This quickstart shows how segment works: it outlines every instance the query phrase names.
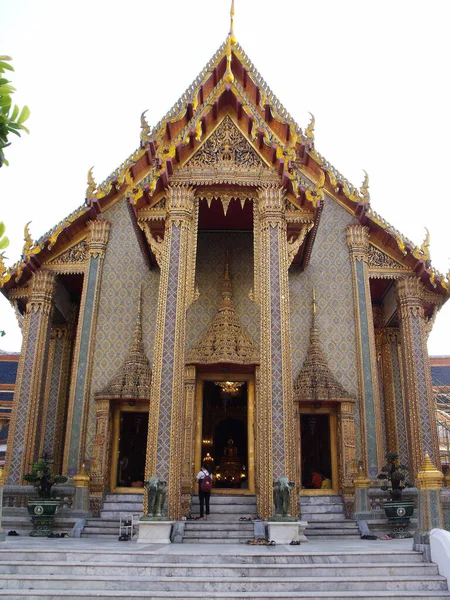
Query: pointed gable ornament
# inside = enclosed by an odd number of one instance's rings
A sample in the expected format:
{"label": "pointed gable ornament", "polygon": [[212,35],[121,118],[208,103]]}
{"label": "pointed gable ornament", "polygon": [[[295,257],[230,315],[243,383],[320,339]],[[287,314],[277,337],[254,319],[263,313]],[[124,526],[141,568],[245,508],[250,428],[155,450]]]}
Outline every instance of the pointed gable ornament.
{"label": "pointed gable ornament", "polygon": [[149,363],[144,351],[142,336],[141,301],[142,292],[140,291],[139,297],[138,312],[133,337],[132,343],[122,366],[117,375],[112,378],[105,388],[94,395],[97,397],[101,397],[135,399],[150,399],[150,393],[152,373]]}
{"label": "pointed gable ornament", "polygon": [[331,371],[323,352],[319,337],[319,332],[316,321],[316,305],[314,287],[313,290],[313,312],[310,336],[310,342],[305,361],[297,378],[294,382],[294,400],[300,402],[344,401],[353,401],[355,400],[344,388],[337,380]]}
{"label": "pointed gable ornament", "polygon": [[256,346],[241,324],[235,312],[235,306],[232,293],[232,284],[227,260],[222,283],[222,299],[217,313],[210,326],[195,345],[188,351],[186,364],[216,364],[220,363],[243,364],[259,364],[259,353]]}

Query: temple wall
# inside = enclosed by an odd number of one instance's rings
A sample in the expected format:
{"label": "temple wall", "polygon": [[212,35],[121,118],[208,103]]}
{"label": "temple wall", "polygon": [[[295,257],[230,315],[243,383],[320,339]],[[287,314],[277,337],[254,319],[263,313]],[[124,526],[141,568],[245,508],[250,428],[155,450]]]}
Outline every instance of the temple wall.
{"label": "temple wall", "polygon": [[125,201],[120,201],[104,213],[104,217],[112,224],[104,262],[94,354],[87,438],[86,443],[86,458],[91,458],[93,438],[95,433],[95,418],[94,393],[102,389],[121,367],[132,340],[136,320],[140,285],[142,282],[142,318],[144,349],[152,367],[154,337],[159,281],[159,269],[155,268],[150,271],[141,252]]}
{"label": "temple wall", "polygon": [[[297,377],[306,356],[309,340],[312,312],[312,285],[315,287],[317,307],[317,320],[321,342],[329,367],[337,379],[351,395],[358,397],[358,371],[354,303],[351,264],[346,239],[346,228],[349,224],[356,223],[355,219],[333,200],[327,197],[321,218],[308,267],[303,273],[291,267],[289,274],[291,315],[291,337],[293,365],[293,378]],[[355,410],[357,457],[360,453],[359,410]]]}
{"label": "temple wall", "polygon": [[192,347],[211,323],[217,312],[221,298],[221,288],[226,259],[226,254],[228,250],[230,272],[233,288],[233,295],[236,306],[236,313],[245,329],[259,348],[260,339],[259,307],[249,299],[249,293],[253,286],[253,235],[249,232],[222,232],[218,233],[208,232],[198,232],[198,239],[196,273],[196,284],[200,293],[198,300],[192,304],[187,313],[187,348]]}

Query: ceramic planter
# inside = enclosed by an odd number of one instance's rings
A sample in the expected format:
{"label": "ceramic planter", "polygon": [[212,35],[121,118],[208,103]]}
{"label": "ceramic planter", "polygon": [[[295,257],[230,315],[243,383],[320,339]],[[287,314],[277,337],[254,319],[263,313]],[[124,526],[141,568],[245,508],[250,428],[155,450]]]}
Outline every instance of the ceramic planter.
{"label": "ceramic planter", "polygon": [[30,533],[30,536],[35,537],[46,537],[51,533],[52,525],[53,527],[54,516],[60,503],[60,498],[50,499],[46,499],[32,498],[28,500],[28,512],[31,516],[31,520],[33,525],[33,529]]}
{"label": "ceramic planter", "polygon": [[414,510],[414,504],[407,502],[386,502],[384,505],[384,510],[389,522],[391,529],[391,535],[396,538],[408,538],[413,536],[407,531],[410,522],[410,518],[413,514]]}

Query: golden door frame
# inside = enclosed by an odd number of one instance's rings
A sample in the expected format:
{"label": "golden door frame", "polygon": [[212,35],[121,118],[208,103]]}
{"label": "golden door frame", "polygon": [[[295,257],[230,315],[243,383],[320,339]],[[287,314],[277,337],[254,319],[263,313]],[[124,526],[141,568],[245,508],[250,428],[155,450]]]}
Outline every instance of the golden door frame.
{"label": "golden door frame", "polygon": [[113,412],[112,417],[112,438],[110,464],[110,491],[117,493],[130,493],[130,489],[134,493],[144,493],[145,488],[122,487],[116,486],[118,462],[120,423],[120,412],[149,412],[149,405],[148,401],[136,400],[121,400],[117,402],[113,402],[111,407]]}
{"label": "golden door frame", "polygon": [[[255,494],[255,428],[254,424],[255,406],[255,378],[254,374],[245,373],[215,373],[206,372],[204,373],[197,373],[196,380],[196,413],[195,436],[195,474],[199,472],[201,467],[201,460],[203,417],[203,381],[243,381],[247,383],[247,435],[248,475],[248,489],[213,489],[211,493],[215,494],[230,495],[230,494],[251,495]],[[197,492],[195,482],[192,489],[193,494]]]}
{"label": "golden door frame", "polygon": [[331,455],[331,475],[332,485],[331,489],[300,489],[300,495],[322,495],[339,494],[339,490],[340,484],[339,480],[338,457],[337,432],[338,407],[335,405],[325,405],[321,404],[320,408],[313,405],[300,405],[298,413],[297,434],[299,441],[299,454],[300,474],[302,462],[300,433],[301,429],[300,424],[301,415],[308,414],[324,414],[329,415],[330,449]]}

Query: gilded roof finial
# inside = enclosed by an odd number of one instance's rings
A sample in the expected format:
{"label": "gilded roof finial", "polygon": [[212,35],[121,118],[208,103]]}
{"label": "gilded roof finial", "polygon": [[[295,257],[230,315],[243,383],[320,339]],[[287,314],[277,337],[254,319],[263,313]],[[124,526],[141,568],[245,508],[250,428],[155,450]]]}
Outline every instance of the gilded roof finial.
{"label": "gilded roof finial", "polygon": [[30,252],[34,244],[33,243],[29,229],[29,228],[31,221],[25,225],[24,230],[24,244],[22,252],[22,254],[25,258],[29,258],[30,254]]}
{"label": "gilded roof finial", "polygon": [[147,121],[146,116],[147,110],[145,110],[141,115],[141,127],[140,140],[144,142],[148,141],[150,137],[150,127]]}
{"label": "gilded roof finial", "polygon": [[314,115],[310,112],[309,112],[311,119],[305,131],[305,135],[309,143],[313,143],[314,141],[314,135],[315,119]]}
{"label": "gilded roof finial", "polygon": [[426,234],[423,244],[422,244],[420,249],[423,256],[425,260],[430,260],[430,234],[427,228],[425,228]]}
{"label": "gilded roof finial", "polygon": [[234,8],[234,0],[232,0],[230,12],[230,30],[229,34],[230,40],[232,45],[236,44],[237,41],[234,34],[234,13],[235,15]]}
{"label": "gilded roof finial", "polygon": [[360,189],[360,193],[363,198],[365,206],[366,204],[367,206],[370,202],[369,183],[369,178],[368,173],[364,170],[365,177],[362,185]]}
{"label": "gilded roof finial", "polygon": [[94,179],[93,174],[93,167],[92,167],[88,170],[87,181],[88,186],[86,192],[86,199],[89,200],[93,199],[95,196],[95,192],[97,188],[97,185]]}

